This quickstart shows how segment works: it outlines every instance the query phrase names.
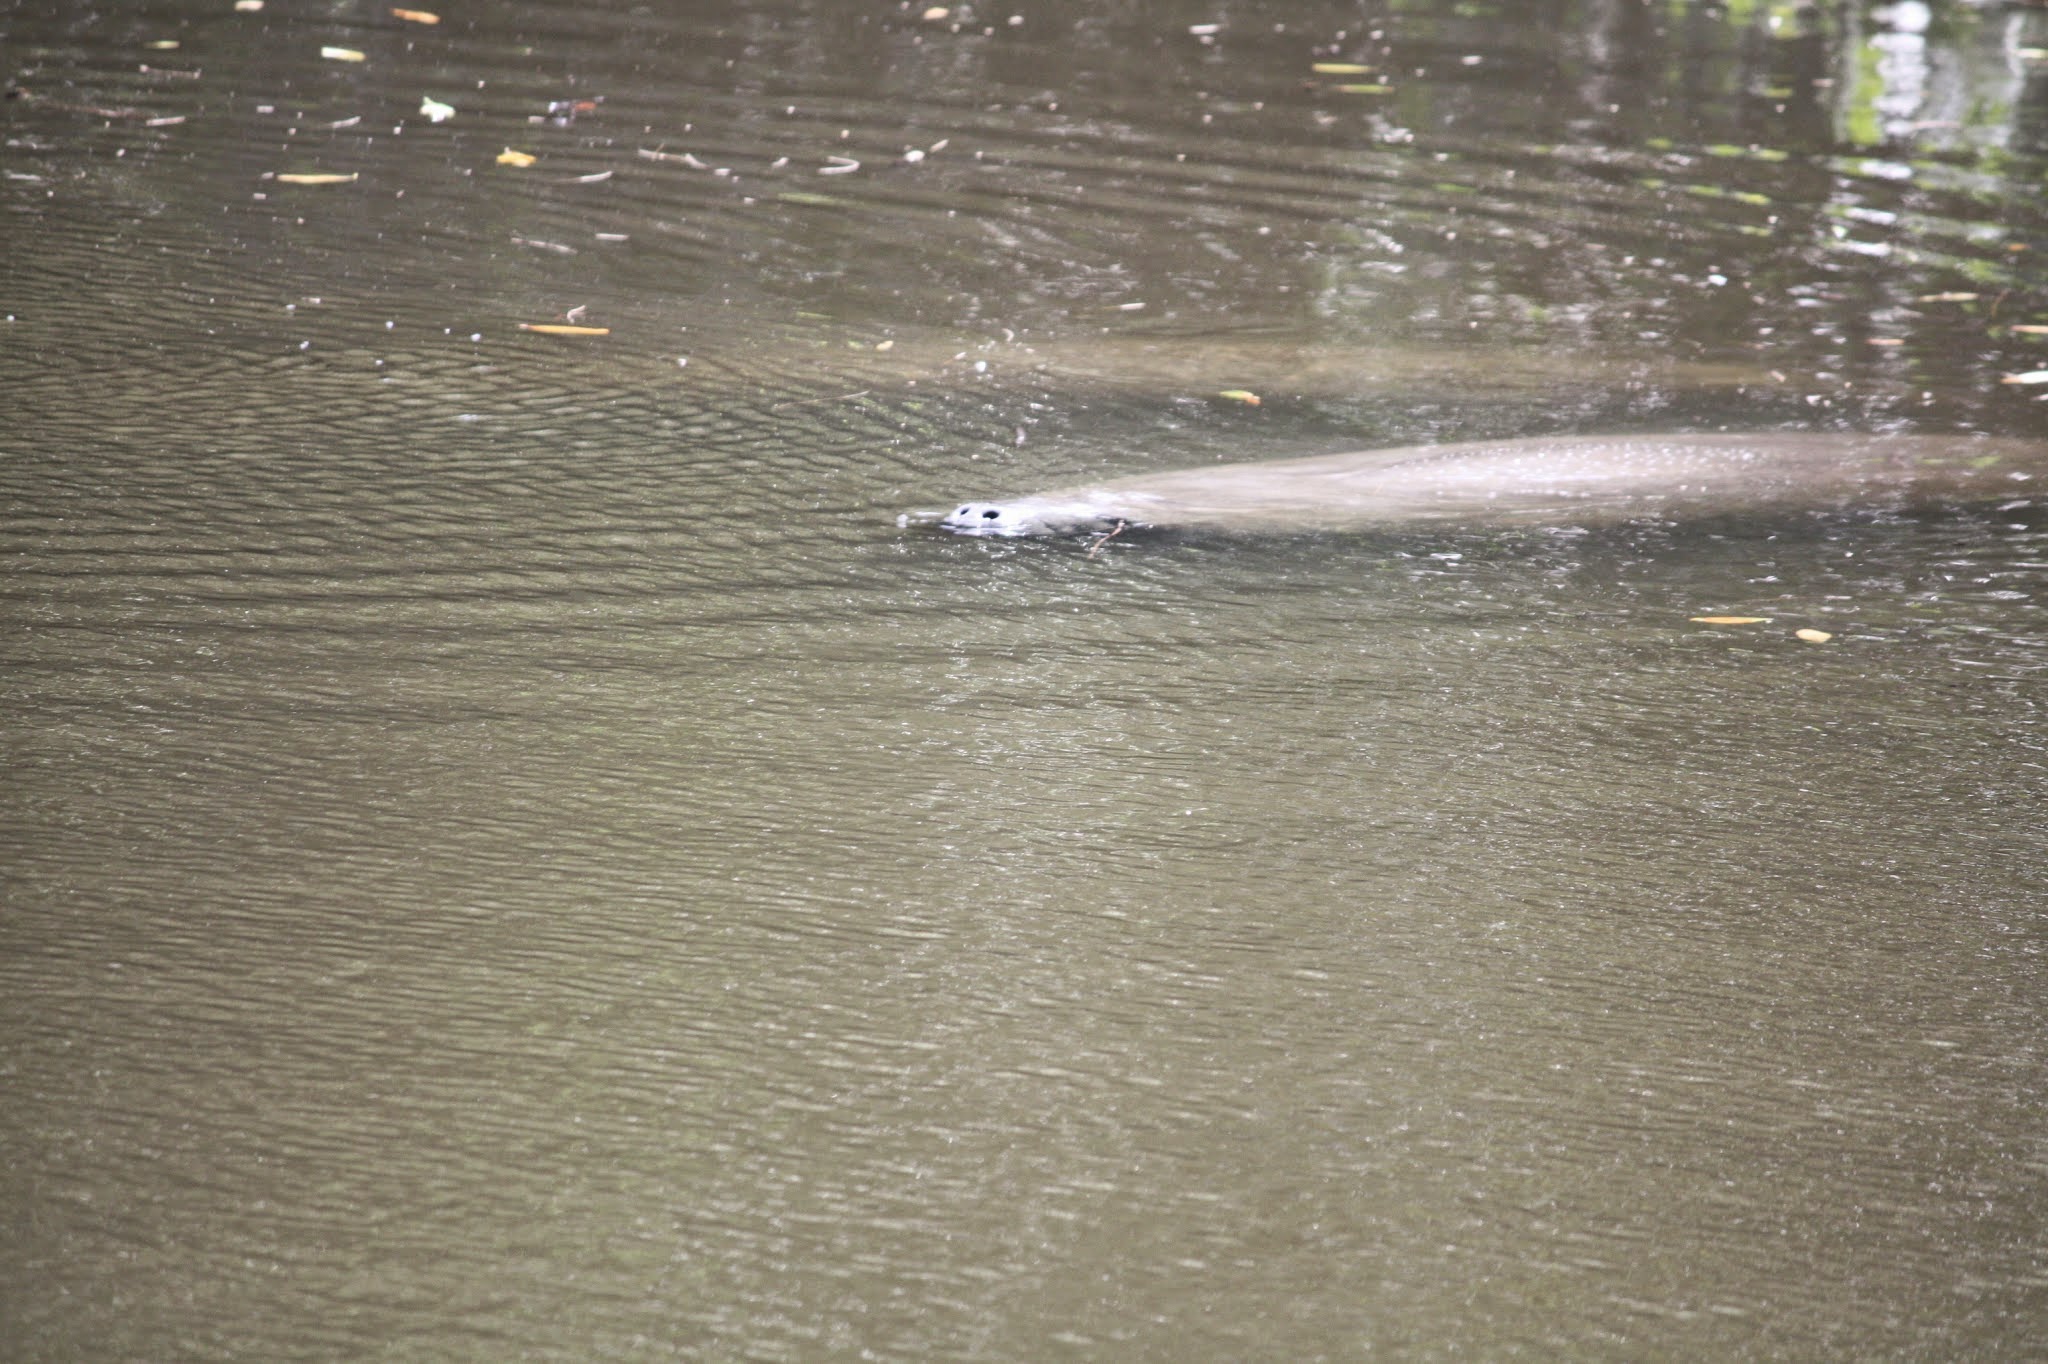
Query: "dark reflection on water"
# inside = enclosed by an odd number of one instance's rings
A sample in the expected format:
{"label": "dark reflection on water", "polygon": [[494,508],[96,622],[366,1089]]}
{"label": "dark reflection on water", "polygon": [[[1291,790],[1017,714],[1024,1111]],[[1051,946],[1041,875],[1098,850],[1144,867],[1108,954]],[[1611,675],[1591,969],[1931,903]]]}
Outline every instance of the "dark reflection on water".
{"label": "dark reflection on water", "polygon": [[[900,510],[1087,475],[1440,436],[1716,425],[2038,430],[2039,288],[2043,15],[1970,6],[1833,9],[1774,27],[1698,6],[1025,6],[951,13],[824,3],[639,10],[518,6],[409,26],[376,8],[0,13],[10,84],[0,198],[0,688],[6,768],[0,932],[0,1318],[24,1358],[972,1355],[2015,1355],[2039,1337],[2044,786],[2040,661],[2048,535],[2034,503],[1550,533],[984,544],[897,528]],[[518,333],[576,310],[602,339]]]}

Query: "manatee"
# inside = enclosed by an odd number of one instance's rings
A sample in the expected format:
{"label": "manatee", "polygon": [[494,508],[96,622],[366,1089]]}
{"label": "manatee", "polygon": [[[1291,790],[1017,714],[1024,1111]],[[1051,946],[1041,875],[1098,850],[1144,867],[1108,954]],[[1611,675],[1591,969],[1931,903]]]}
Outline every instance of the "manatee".
{"label": "manatee", "polygon": [[1764,432],[1760,433],[1561,436],[1360,451],[1264,462],[1234,463],[1136,476],[1008,500],[964,502],[938,520],[948,532],[989,536],[1040,536],[1153,528],[1259,532],[1336,531],[1433,523],[1484,526],[1580,526],[1767,509],[1894,507],[1939,502],[2024,497],[2048,471],[2048,442],[1995,437]]}

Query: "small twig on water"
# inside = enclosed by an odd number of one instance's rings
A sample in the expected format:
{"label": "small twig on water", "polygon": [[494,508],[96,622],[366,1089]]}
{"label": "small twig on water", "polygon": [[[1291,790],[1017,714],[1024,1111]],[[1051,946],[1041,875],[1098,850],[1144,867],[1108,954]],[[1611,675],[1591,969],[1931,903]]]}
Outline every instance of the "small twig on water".
{"label": "small twig on water", "polygon": [[1100,535],[1090,546],[1085,557],[1092,559],[1106,542],[1119,534],[1127,528],[1128,522],[1119,518],[1111,530]]}

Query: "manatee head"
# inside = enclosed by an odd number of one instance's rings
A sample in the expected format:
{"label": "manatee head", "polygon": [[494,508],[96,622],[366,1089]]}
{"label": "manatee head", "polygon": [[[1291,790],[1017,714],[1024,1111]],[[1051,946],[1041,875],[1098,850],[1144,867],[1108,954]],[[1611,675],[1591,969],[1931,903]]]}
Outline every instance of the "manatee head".
{"label": "manatee head", "polygon": [[1004,504],[975,502],[960,505],[940,520],[941,528],[961,534],[1000,536],[1018,536],[1042,533],[1023,523]]}
{"label": "manatee head", "polygon": [[939,521],[942,528],[957,534],[1004,537],[1041,537],[1108,531],[1127,518],[1085,501],[1034,497],[1027,497],[1005,502],[969,502],[960,504]]}

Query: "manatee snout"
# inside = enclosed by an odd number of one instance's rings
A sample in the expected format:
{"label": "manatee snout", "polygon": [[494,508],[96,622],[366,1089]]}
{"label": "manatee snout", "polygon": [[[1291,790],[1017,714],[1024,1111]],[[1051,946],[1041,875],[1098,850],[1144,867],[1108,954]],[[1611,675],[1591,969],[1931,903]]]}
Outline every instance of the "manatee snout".
{"label": "manatee snout", "polygon": [[1018,519],[1008,514],[1001,505],[989,503],[965,503],[943,518],[940,523],[942,528],[960,534],[1015,536],[1035,533],[1033,528],[1022,525]]}

